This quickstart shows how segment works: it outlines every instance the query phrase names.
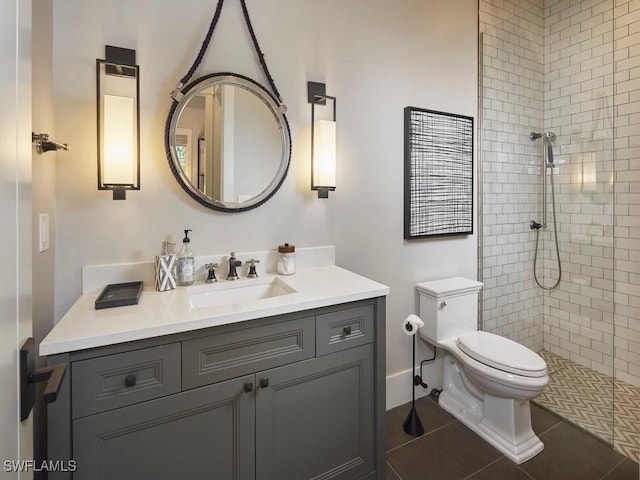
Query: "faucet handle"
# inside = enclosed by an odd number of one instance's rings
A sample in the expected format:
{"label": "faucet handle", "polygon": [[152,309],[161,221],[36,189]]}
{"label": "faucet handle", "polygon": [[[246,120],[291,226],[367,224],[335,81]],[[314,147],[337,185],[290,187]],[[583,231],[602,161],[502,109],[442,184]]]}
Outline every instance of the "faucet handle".
{"label": "faucet handle", "polygon": [[205,268],[208,269],[208,273],[207,277],[205,281],[207,283],[213,283],[217,282],[217,279],[215,275],[215,269],[219,267],[219,263],[209,263],[204,265]]}
{"label": "faucet handle", "polygon": [[245,263],[249,264],[249,271],[247,277],[250,278],[257,278],[258,276],[255,265],[256,263],[260,263],[260,260],[253,259],[249,259]]}
{"label": "faucet handle", "polygon": [[235,251],[230,253],[229,262],[229,271],[227,276],[227,280],[235,280],[239,279],[239,276],[237,272],[237,267],[242,265],[242,261],[236,259],[235,255]]}

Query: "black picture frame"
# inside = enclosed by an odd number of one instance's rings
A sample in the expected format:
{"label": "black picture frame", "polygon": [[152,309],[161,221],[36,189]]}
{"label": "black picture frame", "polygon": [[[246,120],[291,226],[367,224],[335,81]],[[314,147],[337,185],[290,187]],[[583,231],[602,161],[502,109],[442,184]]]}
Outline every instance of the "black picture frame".
{"label": "black picture frame", "polygon": [[405,240],[432,237],[473,234],[474,172],[474,121],[473,117],[408,106],[404,110],[404,235]]}

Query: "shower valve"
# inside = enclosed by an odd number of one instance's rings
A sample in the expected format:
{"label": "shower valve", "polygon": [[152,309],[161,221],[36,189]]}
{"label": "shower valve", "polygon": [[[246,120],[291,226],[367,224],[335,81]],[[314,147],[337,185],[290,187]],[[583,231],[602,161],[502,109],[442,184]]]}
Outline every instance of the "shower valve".
{"label": "shower valve", "polygon": [[543,228],[543,224],[540,223],[535,221],[536,220],[531,220],[530,225],[530,229],[533,230],[538,230],[541,228]]}

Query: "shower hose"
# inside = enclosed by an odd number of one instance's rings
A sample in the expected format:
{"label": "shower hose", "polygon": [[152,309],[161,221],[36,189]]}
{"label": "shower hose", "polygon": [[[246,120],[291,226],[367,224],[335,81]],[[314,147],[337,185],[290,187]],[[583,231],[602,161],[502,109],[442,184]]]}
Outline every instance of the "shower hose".
{"label": "shower hose", "polygon": [[[535,283],[544,290],[554,290],[560,283],[562,275],[562,270],[559,252],[559,246],[557,230],[556,215],[556,211],[555,192],[553,168],[551,168],[550,180],[552,201],[553,223],[553,230],[558,270],[558,277],[555,283],[549,287],[544,286],[537,276],[537,264],[539,241],[540,229],[536,229],[536,239],[534,255],[534,261],[533,270]],[[546,198],[542,200],[546,202]]]}

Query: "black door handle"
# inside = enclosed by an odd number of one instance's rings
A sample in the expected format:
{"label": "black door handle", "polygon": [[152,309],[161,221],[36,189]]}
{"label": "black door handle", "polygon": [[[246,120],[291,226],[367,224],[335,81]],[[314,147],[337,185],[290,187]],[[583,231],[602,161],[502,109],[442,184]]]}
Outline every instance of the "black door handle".
{"label": "black door handle", "polygon": [[259,383],[261,388],[267,388],[269,385],[269,379],[267,378],[263,378],[262,380],[261,378]]}
{"label": "black door handle", "polygon": [[20,385],[21,421],[27,420],[35,402],[35,384],[43,381],[47,381],[43,395],[43,403],[48,404],[56,400],[66,373],[67,364],[59,364],[39,369],[35,368],[35,340],[31,337],[25,341],[20,350]]}
{"label": "black door handle", "polygon": [[350,326],[347,326],[343,327],[343,337],[345,337],[351,334],[352,332],[352,327]]}
{"label": "black door handle", "polygon": [[253,383],[251,382],[246,382],[243,388],[245,393],[248,393],[253,391]]}

